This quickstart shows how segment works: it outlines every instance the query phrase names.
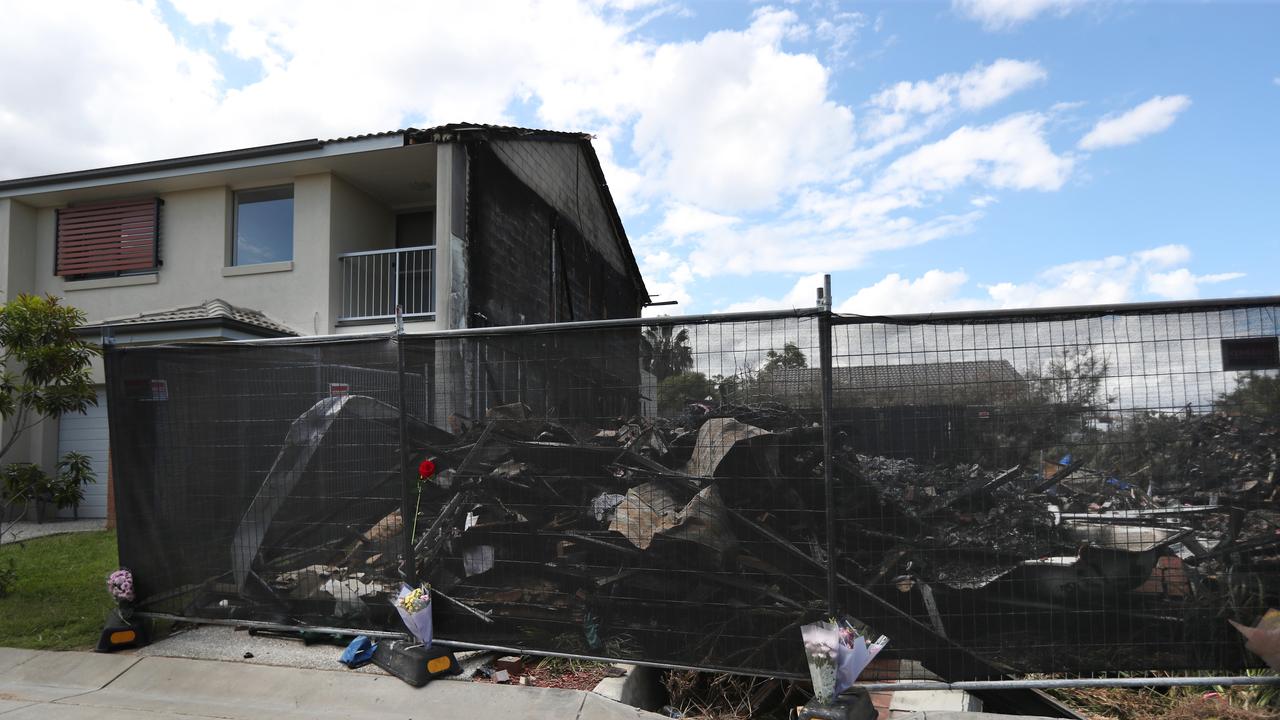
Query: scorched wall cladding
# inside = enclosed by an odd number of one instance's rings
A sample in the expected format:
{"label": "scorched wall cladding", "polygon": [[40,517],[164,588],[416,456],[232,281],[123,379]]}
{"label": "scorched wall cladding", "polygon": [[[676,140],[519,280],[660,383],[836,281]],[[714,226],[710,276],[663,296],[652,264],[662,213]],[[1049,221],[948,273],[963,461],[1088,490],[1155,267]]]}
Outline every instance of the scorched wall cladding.
{"label": "scorched wall cladding", "polygon": [[[614,230],[588,219],[602,213],[597,192],[586,178],[580,178],[580,196],[589,190],[595,201],[581,203],[581,218],[571,217],[543,197],[561,197],[574,172],[549,161],[555,152],[512,152],[515,147],[561,144],[522,141],[508,144],[499,154],[493,144],[479,143],[472,146],[471,203],[472,231],[469,246],[471,320],[472,325],[506,325],[639,316],[640,294],[635,278],[628,276]],[[514,172],[507,162],[521,165],[521,173]],[[580,154],[575,144],[563,147]],[[537,190],[527,183],[547,184]]]}
{"label": "scorched wall cladding", "polygon": [[579,142],[555,142],[497,139],[490,144],[494,152],[520,181],[532,189],[553,208],[572,221],[586,237],[591,238],[596,248],[615,270],[625,273],[628,263],[621,245],[622,239],[617,237],[610,210],[605,207],[605,201],[597,186],[595,177]]}

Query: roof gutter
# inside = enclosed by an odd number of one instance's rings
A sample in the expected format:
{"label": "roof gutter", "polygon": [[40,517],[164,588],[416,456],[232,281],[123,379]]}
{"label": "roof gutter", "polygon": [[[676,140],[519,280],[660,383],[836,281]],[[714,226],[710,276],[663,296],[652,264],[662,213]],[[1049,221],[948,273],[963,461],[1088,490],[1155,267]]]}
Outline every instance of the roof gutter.
{"label": "roof gutter", "polygon": [[60,183],[101,179],[140,173],[186,168],[220,162],[243,160],[322,149],[326,143],[315,138],[305,140],[248,148],[101,168],[0,181],[0,191],[13,190]]}

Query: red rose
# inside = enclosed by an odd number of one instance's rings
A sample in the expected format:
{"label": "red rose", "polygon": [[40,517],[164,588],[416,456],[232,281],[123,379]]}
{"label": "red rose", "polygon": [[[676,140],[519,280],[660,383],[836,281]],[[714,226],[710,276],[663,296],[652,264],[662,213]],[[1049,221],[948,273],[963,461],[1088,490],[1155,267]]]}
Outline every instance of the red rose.
{"label": "red rose", "polygon": [[426,459],[421,462],[418,468],[418,471],[420,479],[426,479],[432,477],[436,471],[436,467],[434,463],[431,459]]}

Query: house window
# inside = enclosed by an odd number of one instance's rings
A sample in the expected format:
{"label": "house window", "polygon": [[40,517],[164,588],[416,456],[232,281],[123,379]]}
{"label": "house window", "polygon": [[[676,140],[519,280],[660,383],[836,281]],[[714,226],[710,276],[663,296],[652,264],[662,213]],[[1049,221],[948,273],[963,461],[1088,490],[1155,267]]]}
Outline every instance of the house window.
{"label": "house window", "polygon": [[291,261],[293,257],[293,186],[281,186],[277,187],[238,191],[235,194],[235,212],[231,264],[236,266]]}
{"label": "house window", "polygon": [[159,265],[159,215],[162,202],[158,197],[139,200],[119,201],[69,207],[57,211],[55,274],[66,278],[105,277],[155,270]]}

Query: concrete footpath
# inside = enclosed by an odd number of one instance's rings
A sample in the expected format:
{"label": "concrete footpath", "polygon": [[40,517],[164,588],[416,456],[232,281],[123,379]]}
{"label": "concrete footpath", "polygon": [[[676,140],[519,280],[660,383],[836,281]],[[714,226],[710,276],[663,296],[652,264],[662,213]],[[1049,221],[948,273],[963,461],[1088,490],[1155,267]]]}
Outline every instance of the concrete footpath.
{"label": "concrete footpath", "polygon": [[349,718],[390,719],[456,717],[477,720],[524,718],[625,720],[662,717],[583,691],[459,682],[434,682],[418,690],[391,676],[335,670],[305,669],[181,658],[71,652],[49,652],[0,648],[0,718],[7,720],[45,719],[94,720],[181,718],[258,719]]}

